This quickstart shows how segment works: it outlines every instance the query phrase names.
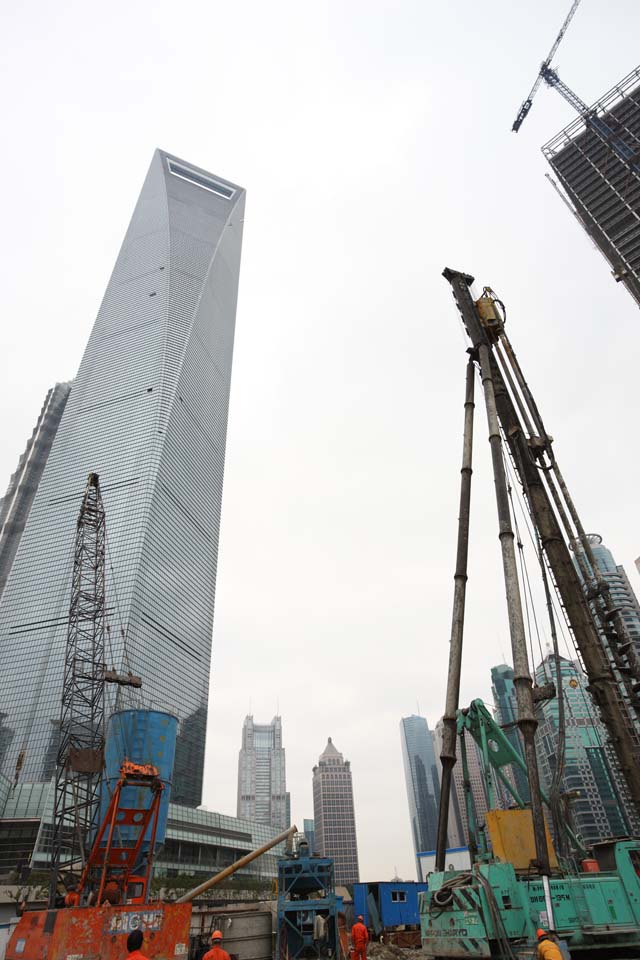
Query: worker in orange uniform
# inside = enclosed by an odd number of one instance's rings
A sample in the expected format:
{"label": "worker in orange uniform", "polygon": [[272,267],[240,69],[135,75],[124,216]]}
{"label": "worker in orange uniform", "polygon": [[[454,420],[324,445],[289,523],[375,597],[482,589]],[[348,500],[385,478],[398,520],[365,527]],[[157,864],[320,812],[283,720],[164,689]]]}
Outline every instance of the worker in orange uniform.
{"label": "worker in orange uniform", "polygon": [[366,955],[366,951],[369,938],[368,930],[363,921],[363,915],[358,915],[356,923],[352,926],[351,935],[354,952],[354,960],[367,960]]}
{"label": "worker in orange uniform", "polygon": [[204,956],[201,960],[231,960],[229,954],[222,947],[223,934],[219,929],[213,932],[211,939],[212,941],[212,948]]}
{"label": "worker in orange uniform", "polygon": [[563,955],[558,945],[550,939],[546,931],[539,929],[536,932],[538,941],[537,952],[538,960],[563,960]]}
{"label": "worker in orange uniform", "polygon": [[73,907],[78,906],[80,901],[80,897],[76,886],[71,886],[66,894],[64,899],[64,903],[65,907]]}
{"label": "worker in orange uniform", "polygon": [[127,949],[128,951],[126,960],[148,960],[141,951],[144,939],[142,931],[140,929],[136,929],[129,934],[127,940]]}

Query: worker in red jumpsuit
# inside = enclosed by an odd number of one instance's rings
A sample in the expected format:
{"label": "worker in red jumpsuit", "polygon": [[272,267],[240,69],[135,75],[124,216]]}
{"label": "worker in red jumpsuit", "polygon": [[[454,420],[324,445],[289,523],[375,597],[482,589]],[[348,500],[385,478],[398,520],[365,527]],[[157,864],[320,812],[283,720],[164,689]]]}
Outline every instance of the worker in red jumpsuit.
{"label": "worker in red jumpsuit", "polygon": [[212,948],[204,956],[201,960],[230,960],[229,954],[222,947],[222,942],[223,936],[221,930],[217,930],[213,932],[211,939],[212,941]]}
{"label": "worker in red jumpsuit", "polygon": [[369,939],[368,931],[363,921],[363,916],[359,915],[356,922],[352,927],[351,934],[354,956],[354,960],[367,960],[366,955],[366,950]]}
{"label": "worker in red jumpsuit", "polygon": [[127,939],[127,949],[128,951],[126,960],[148,960],[141,951],[144,939],[142,931],[137,929],[130,933]]}
{"label": "worker in red jumpsuit", "polygon": [[64,903],[65,907],[74,907],[79,905],[80,899],[79,893],[77,892],[77,888],[75,885],[70,887],[64,899]]}

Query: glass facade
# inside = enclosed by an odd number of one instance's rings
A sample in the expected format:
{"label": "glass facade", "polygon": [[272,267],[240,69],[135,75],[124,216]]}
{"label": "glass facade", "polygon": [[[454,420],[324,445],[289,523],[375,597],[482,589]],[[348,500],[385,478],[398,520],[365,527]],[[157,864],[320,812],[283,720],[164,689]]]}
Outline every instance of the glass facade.
{"label": "glass facade", "polygon": [[290,808],[289,795],[286,790],[286,774],[285,751],[282,745],[282,717],[276,716],[269,725],[255,724],[252,716],[247,716],[244,721],[242,735],[242,747],[239,754],[238,775],[237,816],[270,825],[281,831],[290,826]]}
{"label": "glass facade", "polygon": [[414,715],[401,719],[400,726],[403,760],[413,843],[416,857],[419,853],[435,849],[436,843],[440,789],[440,783],[432,734],[429,730],[427,720],[421,716]]}
{"label": "glass facade", "polygon": [[[457,759],[453,769],[449,827],[449,846],[468,845],[469,841],[467,808],[465,798],[463,769],[460,754],[460,742],[458,737],[456,745],[456,753]],[[478,826],[484,824],[488,807],[486,785],[480,753],[473,739],[466,730],[464,734],[469,775],[469,782]],[[443,721],[441,718],[436,725],[434,737],[438,754],[441,750],[443,733]],[[454,844],[451,839],[452,835],[452,826],[451,807],[454,811],[455,820],[459,827],[461,839],[460,844]]]}
{"label": "glass facade", "polygon": [[[640,604],[623,566],[616,563],[612,553],[606,546],[599,535],[593,534],[588,537],[598,569],[608,584],[612,598],[616,607],[620,609],[631,640],[633,640],[637,651],[640,653]],[[580,549],[584,562],[591,573],[591,566],[587,557],[579,546],[574,549]],[[580,576],[579,566],[574,559],[574,563]]]}
{"label": "glass facade", "polygon": [[[154,155],[102,303],[38,487],[0,605],[0,699],[5,753],[1,770],[14,783],[49,780],[55,764],[75,525],[88,472],[99,473],[107,521],[107,613],[110,624],[107,648],[108,666],[142,676],[144,705],[174,712],[180,721],[172,799],[191,806],[200,804],[226,431],[245,193],[227,182],[230,198],[170,172],[168,155],[158,150]],[[204,178],[212,175],[189,166]]]}
{"label": "glass facade", "polygon": [[[491,668],[491,678],[496,720],[514,749],[524,760],[524,753],[520,735],[517,725],[517,704],[513,668],[505,663]],[[520,796],[525,802],[529,802],[529,784],[525,771],[515,765],[509,765],[503,771],[508,777]],[[507,791],[504,799],[507,805],[511,804],[511,799]]]}
{"label": "glass facade", "polygon": [[[587,680],[578,663],[561,658],[562,694],[564,699],[566,744],[564,770],[561,782],[563,792],[576,792],[570,806],[576,832],[588,844],[611,837],[632,834],[636,828],[635,819],[621,775],[617,771],[614,755],[603,725],[598,718],[587,688]],[[543,787],[549,792],[558,754],[558,698],[540,703],[537,708],[539,724],[536,736],[536,745]],[[549,656],[536,668],[536,682],[541,684],[556,676],[556,666],[553,656]]]}
{"label": "glass facade", "polygon": [[329,737],[326,748],[320,757],[318,765],[313,768],[313,787],[315,842],[315,854],[322,857],[331,857],[334,861],[336,885],[352,884],[359,881],[359,869],[352,778],[350,763],[345,761]]}
{"label": "glass facade", "polygon": [[[5,496],[0,499],[0,600],[24,530],[31,506],[66,404],[71,387],[71,383],[59,383],[49,390],[32,434],[20,459],[16,470],[12,476]],[[2,747],[0,743],[0,768],[2,764]]]}
{"label": "glass facade", "polygon": [[[170,803],[165,842],[154,860],[154,875],[170,877],[192,875],[210,876],[273,839],[280,831],[271,827],[205,810]],[[24,783],[11,792],[7,799],[3,819],[0,823],[0,877],[8,875],[21,862],[31,863],[34,869],[44,869],[48,866],[53,812],[53,782],[45,783]],[[285,854],[285,846],[283,842],[238,872],[238,877],[257,879],[277,877],[277,859]]]}

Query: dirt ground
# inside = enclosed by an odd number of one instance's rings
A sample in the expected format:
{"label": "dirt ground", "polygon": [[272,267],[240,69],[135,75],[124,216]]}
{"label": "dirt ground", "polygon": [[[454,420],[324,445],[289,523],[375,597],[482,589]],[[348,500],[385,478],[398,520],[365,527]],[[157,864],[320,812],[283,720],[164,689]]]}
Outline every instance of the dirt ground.
{"label": "dirt ground", "polygon": [[424,960],[424,956],[421,949],[410,949],[398,947],[394,945],[374,942],[370,942],[367,947],[367,954],[368,960]]}

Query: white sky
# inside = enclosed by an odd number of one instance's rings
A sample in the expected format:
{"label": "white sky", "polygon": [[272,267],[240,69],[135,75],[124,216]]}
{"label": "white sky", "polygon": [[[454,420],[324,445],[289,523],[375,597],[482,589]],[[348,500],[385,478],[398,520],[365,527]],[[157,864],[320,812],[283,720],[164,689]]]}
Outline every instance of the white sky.
{"label": "white sky", "polygon": [[[311,770],[329,735],[352,763],[362,879],[415,876],[399,738],[399,718],[420,708],[433,726],[443,710],[454,563],[466,346],[442,268],[461,268],[498,291],[509,310],[509,329],[587,528],[601,533],[637,587],[637,387],[640,328],[637,308],[548,184],[539,146],[573,118],[556,92],[542,89],[518,137],[509,128],[570,3],[368,1],[251,3],[247,1],[39,3],[5,5],[2,16],[3,182],[0,488],[8,482],[50,384],[74,376],[153,151],[157,145],[248,188],[229,429],[217,600],[205,799],[208,808],[234,814],[241,723],[250,707],[258,722],[282,712],[294,820],[312,816]],[[463,704],[474,696],[490,697],[489,668],[509,655],[484,413],[478,408]],[[583,1],[556,60],[562,77],[589,103],[636,66],[640,10],[635,0]]]}

